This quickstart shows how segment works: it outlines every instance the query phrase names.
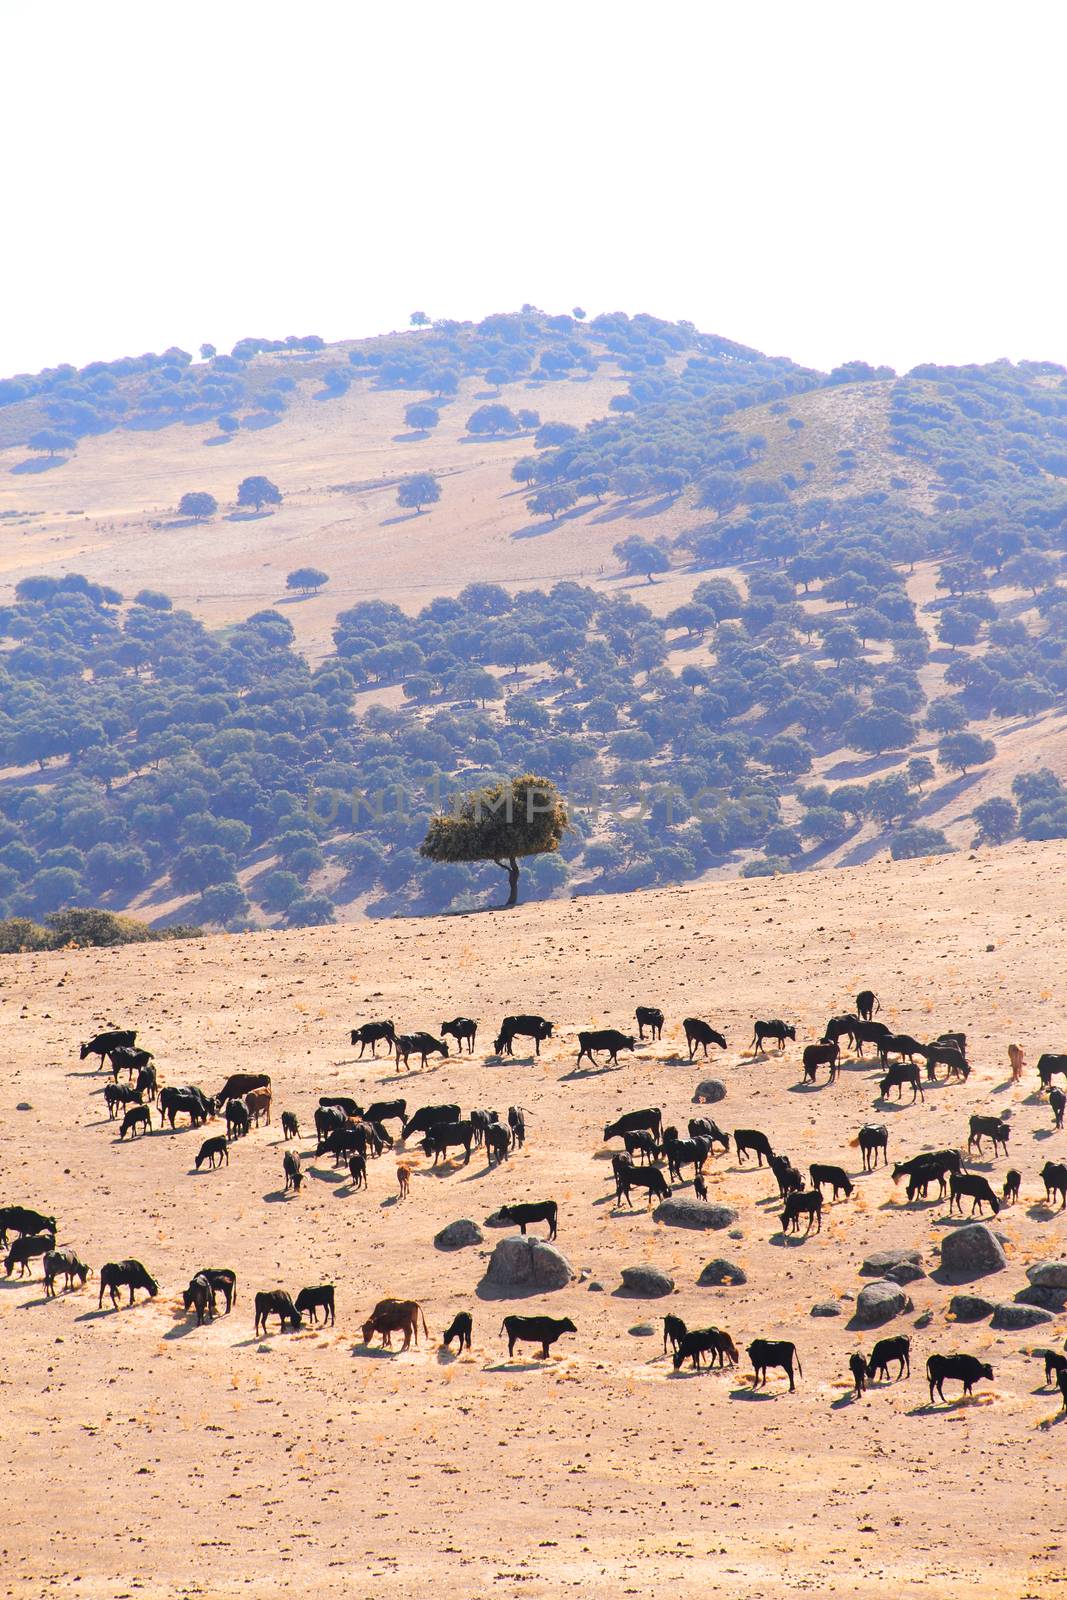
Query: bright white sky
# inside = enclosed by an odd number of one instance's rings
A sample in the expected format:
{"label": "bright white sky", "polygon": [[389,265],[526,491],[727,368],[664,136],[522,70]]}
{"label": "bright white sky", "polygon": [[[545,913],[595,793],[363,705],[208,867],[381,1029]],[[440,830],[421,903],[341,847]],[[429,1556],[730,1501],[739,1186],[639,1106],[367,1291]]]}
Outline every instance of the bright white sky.
{"label": "bright white sky", "polygon": [[895,365],[1041,356],[1066,362],[1063,72],[1067,9],[1057,0],[847,0],[694,0],[537,0],[433,0],[5,0],[0,11],[0,147],[4,152],[0,374],[210,341],[226,349],[240,336],[317,332],[328,339],[405,327],[410,311],[467,319],[530,301],[545,309],[652,311],[824,368],[852,357]]}

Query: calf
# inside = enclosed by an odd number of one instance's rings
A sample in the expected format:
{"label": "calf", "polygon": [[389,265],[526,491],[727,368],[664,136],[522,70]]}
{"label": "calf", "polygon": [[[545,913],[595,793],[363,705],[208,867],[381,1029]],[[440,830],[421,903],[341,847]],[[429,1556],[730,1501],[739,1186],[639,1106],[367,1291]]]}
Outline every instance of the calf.
{"label": "calf", "polygon": [[511,1134],[513,1147],[523,1148],[525,1141],[525,1120],[522,1108],[515,1106],[509,1106],[507,1116],[508,1126]]}
{"label": "calf", "polygon": [[477,1029],[477,1021],[467,1017],[457,1017],[450,1021],[443,1022],[440,1026],[440,1031],[442,1038],[451,1037],[456,1041],[457,1047],[461,1052],[465,1043],[469,1055],[474,1052]]}
{"label": "calf", "polygon": [[623,1155],[612,1155],[612,1166],[616,1187],[616,1204],[620,1204],[623,1198],[632,1209],[631,1188],[645,1189],[650,1204],[652,1198],[670,1198],[671,1188],[659,1167],[637,1167]]}
{"label": "calf", "polygon": [[1061,1197],[1061,1210],[1067,1209],[1067,1164],[1050,1162],[1045,1163],[1039,1175],[1044,1185],[1046,1192],[1046,1204],[1054,1199],[1058,1193]]}
{"label": "calf", "polygon": [[766,1385],[767,1368],[779,1368],[787,1373],[789,1380],[789,1393],[795,1392],[793,1365],[795,1360],[797,1373],[802,1376],[802,1368],[793,1342],[756,1339],[746,1349],[754,1370],[753,1388]]}
{"label": "calf", "polygon": [[19,1277],[25,1276],[29,1269],[29,1263],[34,1257],[46,1255],[55,1249],[55,1233],[45,1232],[44,1233],[23,1235],[14,1241],[10,1248],[5,1261],[5,1275],[10,1277],[16,1264],[19,1269]]}
{"label": "calf", "polygon": [[974,1384],[982,1378],[992,1381],[994,1376],[992,1366],[968,1354],[932,1354],[927,1361],[927,1374],[930,1391],[930,1404],[934,1402],[935,1393],[944,1402],[943,1384],[948,1378],[962,1382],[964,1395],[971,1394]]}
{"label": "calf", "polygon": [[856,995],[856,1012],[861,1021],[870,1023],[876,1010],[880,1010],[880,1004],[876,995],[869,988],[861,991]]}
{"label": "calf", "polygon": [[624,1133],[623,1138],[624,1145],[627,1156],[632,1157],[637,1154],[647,1163],[653,1162],[658,1156],[660,1147],[652,1134],[646,1130],[637,1131]]}
{"label": "calf", "polygon": [[299,1137],[300,1132],[299,1123],[296,1115],[289,1111],[283,1111],[281,1115],[281,1124],[283,1132],[283,1136],[286,1141]]}
{"label": "calf", "polygon": [[185,1311],[195,1310],[198,1327],[206,1320],[212,1320],[216,1312],[216,1303],[214,1290],[206,1275],[198,1273],[191,1280],[188,1286],[183,1292],[183,1304]]}
{"label": "calf", "polygon": [[780,1198],[784,1201],[789,1194],[803,1191],[803,1181],[800,1172],[792,1163],[789,1157],[783,1154],[776,1154],[771,1158],[770,1166],[778,1185]]}
{"label": "calf", "polygon": [[634,1036],[628,1036],[615,1029],[580,1032],[578,1038],[580,1047],[576,1065],[586,1056],[594,1063],[596,1052],[606,1051],[612,1064],[617,1064],[619,1050],[634,1051],[636,1042]]}
{"label": "calf", "polygon": [[303,1180],[300,1157],[296,1152],[286,1151],[283,1158],[283,1168],[285,1176],[285,1191],[292,1189],[294,1193],[299,1193]]}
{"label": "calf", "polygon": [[807,1217],[806,1235],[810,1233],[813,1222],[817,1223],[816,1231],[821,1232],[822,1197],[820,1191],[816,1189],[808,1192],[792,1193],[786,1197],[784,1209],[780,1215],[782,1228],[785,1233],[792,1231],[799,1232],[799,1222],[802,1215]]}
{"label": "calf", "polygon": [[704,1058],[707,1058],[709,1045],[713,1044],[722,1049],[727,1049],[725,1037],[701,1019],[688,1017],[683,1022],[690,1062],[694,1059],[697,1048],[702,1046]]}
{"label": "calf", "polygon": [[897,1380],[906,1375],[910,1377],[910,1339],[906,1334],[879,1340],[874,1347],[867,1368],[867,1377],[872,1380],[880,1377],[889,1382],[889,1363],[895,1360],[898,1364]]}
{"label": "calf", "polygon": [[855,1142],[861,1150],[864,1171],[871,1171],[878,1165],[878,1153],[881,1152],[883,1164],[888,1164],[887,1159],[888,1130],[886,1124],[863,1124]]}
{"label": "calf", "polygon": [[663,1342],[664,1354],[666,1354],[669,1344],[675,1352],[688,1331],[685,1322],[679,1317],[669,1313],[663,1317]]}
{"label": "calf", "polygon": [[664,1022],[664,1014],[660,1008],[639,1005],[636,1009],[635,1016],[639,1030],[639,1040],[644,1041],[645,1027],[649,1029],[653,1040],[661,1039]]}
{"label": "calf", "polygon": [[1048,1089],[1049,1104],[1053,1114],[1055,1128],[1062,1130],[1064,1123],[1064,1112],[1067,1107],[1067,1094],[1060,1088],[1053,1086]]}
{"label": "calf", "polygon": [[1007,1147],[1010,1134],[1010,1127],[1004,1119],[996,1116],[983,1116],[977,1114],[970,1116],[969,1125],[968,1152],[975,1148],[980,1154],[983,1138],[992,1139],[994,1155],[998,1154],[998,1147],[1003,1145],[1003,1153],[1007,1155]]}
{"label": "calf", "polygon": [[360,1058],[362,1058],[367,1044],[371,1044],[372,1056],[376,1057],[377,1042],[384,1040],[386,1044],[387,1056],[392,1048],[395,1037],[395,1028],[392,1021],[369,1022],[350,1031],[351,1046],[360,1045]]}
{"label": "calf", "polygon": [[558,1206],[554,1199],[548,1201],[511,1204],[500,1207],[498,1215],[502,1221],[511,1222],[519,1225],[521,1234],[525,1236],[527,1226],[535,1222],[547,1222],[549,1229],[547,1237],[551,1241],[557,1236]]}
{"label": "calf", "polygon": [[425,1154],[433,1156],[432,1166],[437,1166],[439,1160],[447,1156],[449,1149],[454,1146],[464,1148],[464,1165],[469,1164],[474,1134],[474,1124],[468,1119],[450,1123],[440,1124],[432,1128],[420,1143]]}
{"label": "calf", "polygon": [[239,1100],[232,1100],[227,1103],[226,1110],[227,1138],[235,1140],[248,1134],[250,1126],[250,1118],[248,1109],[244,1102]]}
{"label": "calf", "polygon": [[779,1052],[784,1051],[787,1039],[795,1041],[796,1036],[795,1027],[784,1023],[778,1018],[767,1021],[757,1020],[754,1024],[754,1036],[750,1048],[757,1054],[765,1053],[765,1041],[772,1038],[775,1042]]}
{"label": "calf", "polygon": [[220,1135],[207,1140],[202,1145],[195,1159],[195,1170],[199,1172],[204,1161],[208,1161],[213,1171],[216,1165],[216,1157],[218,1165],[228,1164],[228,1145],[226,1136]]}
{"label": "calf", "polygon": [[508,1158],[511,1148],[511,1142],[510,1131],[501,1125],[493,1124],[485,1131],[485,1145],[487,1157],[487,1164],[490,1168],[495,1160],[498,1165]]}
{"label": "calf", "polygon": [[460,1312],[454,1318],[448,1329],[443,1336],[442,1342],[443,1348],[450,1349],[453,1338],[458,1340],[457,1353],[461,1355],[464,1349],[470,1350],[472,1343],[472,1315],[467,1312]]}
{"label": "calf", "polygon": [[323,1325],[335,1323],[333,1284],[302,1288],[295,1300],[295,1309],[302,1315],[308,1312],[311,1323],[318,1324],[318,1309],[323,1310]]}
{"label": "calf", "polygon": [[270,1126],[271,1118],[272,1092],[269,1087],[263,1087],[252,1091],[243,1097],[249,1115],[257,1128],[261,1117],[265,1119],[266,1125]]}
{"label": "calf", "polygon": [[471,1109],[470,1118],[474,1131],[474,1148],[480,1147],[484,1141],[486,1130],[492,1125],[499,1124],[499,1117],[496,1110],[476,1109]]}
{"label": "calf", "polygon": [[1021,1175],[1017,1169],[1007,1169],[1002,1190],[1002,1201],[1007,1204],[1013,1204],[1018,1203],[1021,1183]]}
{"label": "calf", "polygon": [[114,1120],[118,1115],[120,1108],[140,1101],[140,1096],[136,1088],[126,1085],[120,1085],[116,1082],[108,1082],[104,1088],[104,1097],[108,1108],[110,1120]]}
{"label": "calf", "polygon": [[829,1066],[829,1083],[835,1082],[838,1075],[839,1049],[837,1042],[824,1039],[819,1043],[806,1046],[803,1051],[802,1060],[804,1082],[816,1083],[817,1069],[822,1066]]}
{"label": "calf", "polygon": [[924,1099],[919,1070],[914,1064],[901,1063],[891,1067],[879,1082],[879,1098],[884,1099],[888,1097],[892,1089],[896,1087],[898,1100],[902,1098],[902,1087],[908,1084],[912,1090],[912,1104],[916,1097]]}
{"label": "calf", "polygon": [[849,1198],[854,1190],[854,1185],[841,1167],[830,1165],[813,1164],[808,1167],[813,1188],[820,1191],[823,1185],[833,1187],[833,1198],[836,1202],[841,1191]]}
{"label": "calf", "polygon": [[694,1118],[688,1120],[688,1132],[691,1137],[703,1137],[709,1139],[713,1151],[716,1144],[721,1145],[724,1151],[729,1149],[730,1136],[721,1130],[711,1118]]}
{"label": "calf", "polygon": [[757,1130],[741,1129],[734,1131],[734,1142],[738,1163],[743,1166],[746,1152],[755,1152],[757,1156],[757,1164],[762,1167],[765,1157],[769,1165],[773,1152],[767,1136]]}
{"label": "calf", "polygon": [[513,1355],[516,1342],[540,1343],[541,1347],[539,1359],[548,1359],[550,1347],[565,1333],[577,1333],[576,1327],[569,1318],[558,1319],[547,1316],[528,1316],[512,1315],[505,1318],[500,1332],[507,1334],[509,1360]]}
{"label": "calf", "polygon": [[206,1123],[214,1114],[214,1101],[210,1102],[200,1089],[194,1086],[167,1086],[160,1091],[158,1100],[161,1122],[168,1120],[172,1129],[176,1128],[176,1119],[179,1114],[188,1116],[193,1127]]}
{"label": "calf", "polygon": [[348,1165],[352,1189],[365,1188],[367,1184],[367,1167],[365,1154],[354,1153],[349,1156]]}
{"label": "calf", "polygon": [[729,1333],[714,1327],[690,1331],[684,1335],[673,1354],[673,1369],[678,1372],[686,1359],[691,1359],[694,1370],[699,1370],[701,1354],[710,1355],[709,1366],[714,1366],[718,1357],[718,1365],[721,1369],[729,1358],[731,1365],[736,1365],[739,1358],[736,1347]]}
{"label": "calf", "polygon": [[936,1180],[939,1184],[939,1198],[943,1198],[946,1191],[946,1178],[953,1173],[960,1174],[963,1170],[963,1163],[959,1152],[953,1149],[931,1152],[924,1152],[904,1162],[895,1164],[892,1173],[893,1182],[897,1184],[903,1175],[909,1178],[909,1200],[915,1197],[911,1191],[916,1182],[925,1190],[927,1183]]}
{"label": "calf", "polygon": [[151,1121],[150,1110],[148,1106],[138,1105],[127,1111],[123,1118],[119,1135],[120,1140],[124,1139],[128,1132],[133,1137],[136,1130],[146,1133],[151,1130],[152,1125]]}
{"label": "calf", "polygon": [[658,1139],[662,1133],[662,1112],[657,1108],[649,1108],[625,1114],[614,1122],[605,1126],[603,1136],[605,1142],[613,1138],[622,1136],[629,1132],[648,1130]]}
{"label": "calf", "polygon": [[297,1310],[290,1295],[283,1290],[259,1291],[255,1296],[255,1311],[254,1336],[267,1335],[267,1321],[269,1316],[276,1315],[283,1330],[287,1323],[294,1332],[303,1326],[301,1313]]}
{"label": "calf", "polygon": [[66,1279],[65,1289],[71,1290],[75,1275],[84,1284],[91,1271],[69,1247],[48,1251],[43,1257],[44,1277],[46,1297],[55,1297],[55,1279],[62,1274]]}
{"label": "calf", "polygon": [[865,1390],[866,1384],[866,1365],[863,1355],[855,1351],[849,1358],[849,1365],[852,1375],[854,1386],[854,1396],[858,1398]]}
{"label": "calf", "polygon": [[539,1016],[530,1014],[505,1017],[501,1025],[500,1031],[494,1042],[494,1053],[512,1055],[514,1039],[519,1036],[532,1038],[535,1043],[535,1053],[539,1056],[541,1043],[551,1037],[554,1024]]}

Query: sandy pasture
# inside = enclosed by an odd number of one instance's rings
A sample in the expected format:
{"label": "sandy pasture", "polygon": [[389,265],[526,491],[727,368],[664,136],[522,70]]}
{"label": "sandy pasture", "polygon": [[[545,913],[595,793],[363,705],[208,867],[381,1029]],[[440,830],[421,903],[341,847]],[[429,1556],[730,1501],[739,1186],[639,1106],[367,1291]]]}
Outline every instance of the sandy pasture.
{"label": "sandy pasture", "polygon": [[[915,1309],[885,1330],[913,1332],[914,1376],[851,1403],[844,1388],[849,1353],[873,1340],[847,1327],[863,1254],[891,1244],[917,1244],[933,1270],[946,1207],[908,1207],[885,1173],[860,1178],[854,1199],[828,1207],[821,1236],[784,1246],[766,1174],[717,1156],[708,1190],[737,1209],[740,1238],[662,1228],[643,1210],[613,1212],[601,1131],[608,1116],[653,1103],[683,1125],[699,1077],[723,1077],[729,1096],[714,1112],[724,1127],[759,1126],[796,1160],[859,1161],[848,1140],[871,1113],[890,1123],[891,1157],[962,1140],[971,1110],[1011,1110],[1023,1202],[1000,1218],[1010,1266],[979,1286],[990,1299],[1011,1300],[1030,1261],[1064,1254],[1064,1221],[1038,1204],[1041,1161],[1067,1151],[1033,1085],[1007,1085],[1006,1047],[1064,1048],[1063,921],[1055,886],[1067,848],[1014,845],[993,855],[517,909],[516,913],[217,938],[191,944],[4,959],[0,971],[8,1044],[0,1085],[3,1199],[55,1210],[60,1236],[93,1263],[135,1254],[160,1278],[158,1299],[98,1315],[95,1285],[46,1303],[39,1278],[0,1280],[5,1493],[1,1592],[21,1596],[347,1596],[629,1594],[776,1596],[789,1593],[1024,1597],[1057,1593],[1064,1569],[1062,1493],[1067,1432],[1030,1348],[1064,1343],[1063,1319],[1024,1335],[947,1322],[948,1288],[930,1277],[911,1287]],[[433,1175],[421,1166],[408,1201],[396,1205],[395,1156],[371,1164],[368,1192],[352,1193],[305,1136],[305,1192],[283,1200],[277,1112],[289,1107],[309,1130],[318,1093],[336,1091],[527,1110],[527,1149],[488,1175],[482,1155]],[[228,1169],[192,1176],[200,1133],[179,1130],[120,1144],[77,1041],[108,1022],[136,1024],[167,1080],[217,1088],[234,1067],[272,1073],[277,1121],[235,1146]],[[849,1064],[835,1088],[799,1089],[799,1050],[864,982],[878,989],[887,1019],[923,1036],[957,1025],[969,1032],[975,1071],[967,1087],[938,1085],[921,1105],[875,1107],[871,1071]],[[482,1247],[445,1256],[431,1242],[447,1220],[485,1217],[504,1200],[551,1196],[560,1202],[559,1246],[585,1281],[526,1302],[484,1298]],[[666,1311],[728,1328],[741,1347],[757,1334],[795,1339],[805,1371],[793,1398],[778,1378],[756,1399],[739,1371],[674,1378],[659,1339],[628,1331]],[[482,1020],[480,1049],[398,1082],[390,1062],[353,1061],[346,1029],[374,1015],[433,1028],[458,1011]],[[638,1001],[664,1005],[667,1035],[611,1071],[573,1075],[578,1027],[628,1021]],[[337,1327],[252,1339],[252,1298],[256,1288],[336,1282]],[[930,1350],[969,1349],[994,1363],[995,1381],[976,1404],[928,1407],[922,1367]],[[419,1297],[433,1337],[405,1356],[363,1349],[358,1322],[384,1293]],[[579,1328],[548,1362],[507,1358],[499,1321],[515,1308],[569,1315]],[[233,1265],[240,1281],[235,1312],[200,1330],[180,1314],[179,1289],[200,1265]],[[485,1060],[500,1015],[538,1009],[558,1023],[541,1060]],[[723,1027],[731,1048],[706,1069],[679,1061],[680,1019],[692,1011]],[[673,1273],[678,1291],[669,1301],[638,1302],[617,1294],[621,1266],[650,1262]],[[799,1027],[785,1058],[751,1065],[746,1054],[755,1015],[783,1015]],[[439,1334],[459,1308],[474,1312],[474,1354],[457,1360],[438,1351]],[[697,1288],[702,1264],[722,1254],[748,1273],[741,1289]],[[839,1298],[840,1318],[811,1319],[812,1303]],[[999,1187],[1006,1161],[984,1165]]]}

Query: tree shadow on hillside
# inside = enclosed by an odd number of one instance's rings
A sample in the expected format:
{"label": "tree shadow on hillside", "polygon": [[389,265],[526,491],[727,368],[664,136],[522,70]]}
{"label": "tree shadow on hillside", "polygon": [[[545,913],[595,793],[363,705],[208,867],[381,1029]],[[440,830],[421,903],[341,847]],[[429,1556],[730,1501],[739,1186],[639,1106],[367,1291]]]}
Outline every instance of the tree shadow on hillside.
{"label": "tree shadow on hillside", "polygon": [[9,469],[12,475],[38,475],[66,464],[71,457],[59,456],[52,457],[46,456],[27,458],[15,464]]}
{"label": "tree shadow on hillside", "polygon": [[513,541],[533,539],[560,530],[564,523],[575,521],[586,514],[588,507],[576,506],[567,510],[558,512],[554,519],[536,522],[514,531],[510,536]]}
{"label": "tree shadow on hillside", "polygon": [[898,766],[906,753],[898,750],[855,759],[844,759],[827,768],[823,776],[829,780],[846,780],[851,781],[872,776],[889,768]]}
{"label": "tree shadow on hillside", "polygon": [[231,522],[245,522],[265,519],[274,515],[273,510],[265,509],[258,510],[237,510],[225,514],[224,520]]}
{"label": "tree shadow on hillside", "polygon": [[228,434],[220,434],[212,436],[206,437],[202,442],[205,447],[216,447],[230,442],[233,436]]}
{"label": "tree shadow on hillside", "polygon": [[399,512],[391,516],[381,519],[379,523],[379,527],[387,527],[399,524],[404,524],[422,517],[423,513],[416,510],[408,510]]}

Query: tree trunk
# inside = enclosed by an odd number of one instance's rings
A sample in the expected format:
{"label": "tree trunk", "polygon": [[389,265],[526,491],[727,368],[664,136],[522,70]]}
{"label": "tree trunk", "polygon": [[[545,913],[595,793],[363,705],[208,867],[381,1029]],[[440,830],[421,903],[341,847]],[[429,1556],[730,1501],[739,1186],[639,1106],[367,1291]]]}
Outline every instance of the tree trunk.
{"label": "tree trunk", "polygon": [[509,885],[509,895],[502,909],[512,909],[517,903],[520,868],[516,857],[510,856],[507,863],[498,860],[496,864],[503,870],[507,872]]}

